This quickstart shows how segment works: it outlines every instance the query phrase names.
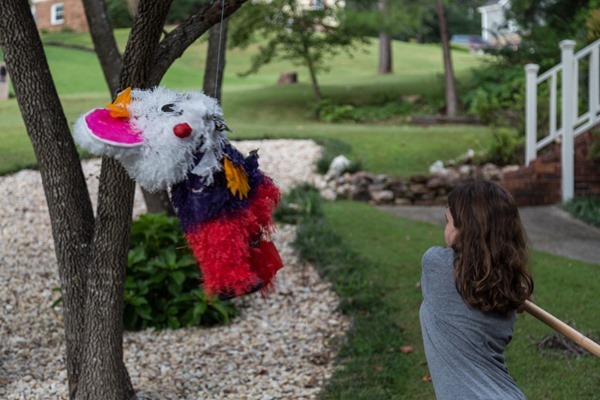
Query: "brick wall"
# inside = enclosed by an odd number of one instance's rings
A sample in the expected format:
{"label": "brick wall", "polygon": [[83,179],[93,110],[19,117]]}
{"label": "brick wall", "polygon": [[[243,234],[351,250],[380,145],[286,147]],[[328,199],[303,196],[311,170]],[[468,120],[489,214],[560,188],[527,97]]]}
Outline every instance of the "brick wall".
{"label": "brick wall", "polygon": [[[82,0],[39,0],[34,3],[37,26],[39,30],[43,30],[51,32],[61,31],[67,29],[78,32],[85,32],[89,31],[83,5]],[[63,3],[63,7],[64,23],[53,25],[51,17],[51,9],[54,4],[58,4]]]}
{"label": "brick wall", "polygon": [[[505,174],[501,184],[511,192],[517,202],[521,206],[554,204],[562,202],[561,189],[561,144],[554,144],[551,148],[537,158],[527,166],[523,166],[516,171]],[[592,132],[586,132],[575,139],[574,147],[575,159],[574,171],[575,177],[575,196],[600,196],[600,161],[591,160],[588,156],[589,148],[593,140]]]}

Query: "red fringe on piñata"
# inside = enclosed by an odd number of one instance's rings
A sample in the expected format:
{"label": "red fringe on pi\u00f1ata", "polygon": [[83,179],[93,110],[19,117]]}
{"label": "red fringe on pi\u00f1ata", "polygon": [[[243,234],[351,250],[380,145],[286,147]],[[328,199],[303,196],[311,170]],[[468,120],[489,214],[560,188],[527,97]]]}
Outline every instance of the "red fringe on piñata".
{"label": "red fringe on pi\u00f1ata", "polygon": [[261,293],[266,294],[271,290],[275,274],[283,265],[278,252],[268,236],[275,230],[271,214],[281,198],[278,189],[267,177],[249,198],[249,207],[202,224],[185,236],[199,264],[203,275],[205,292],[210,295],[228,294],[234,297],[249,293],[262,282]]}

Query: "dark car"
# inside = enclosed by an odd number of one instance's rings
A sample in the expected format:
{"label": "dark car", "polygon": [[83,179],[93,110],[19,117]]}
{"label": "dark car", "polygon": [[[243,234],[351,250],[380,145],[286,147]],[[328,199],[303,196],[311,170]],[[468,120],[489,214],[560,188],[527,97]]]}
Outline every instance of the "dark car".
{"label": "dark car", "polygon": [[468,47],[471,51],[476,52],[480,52],[491,47],[491,46],[483,37],[476,35],[453,35],[450,40],[450,43],[456,45]]}

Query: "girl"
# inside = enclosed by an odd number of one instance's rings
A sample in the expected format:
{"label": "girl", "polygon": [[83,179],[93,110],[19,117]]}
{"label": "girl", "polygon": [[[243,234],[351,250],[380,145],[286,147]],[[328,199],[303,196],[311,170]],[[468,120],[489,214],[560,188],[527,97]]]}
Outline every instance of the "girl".
{"label": "girl", "polygon": [[525,398],[509,374],[504,362],[504,349],[511,340],[516,311],[532,294],[533,282],[527,267],[527,248],[526,237],[515,202],[510,194],[498,184],[480,181],[464,184],[449,193],[444,236],[448,247],[431,247],[423,256],[422,280],[423,302],[419,311],[426,356],[437,399],[470,399],[501,400]]}

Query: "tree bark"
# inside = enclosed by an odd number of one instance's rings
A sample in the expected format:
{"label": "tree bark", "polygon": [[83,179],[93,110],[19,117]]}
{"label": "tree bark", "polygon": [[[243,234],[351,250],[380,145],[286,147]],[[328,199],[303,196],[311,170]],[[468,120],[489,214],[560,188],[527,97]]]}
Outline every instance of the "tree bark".
{"label": "tree bark", "polygon": [[75,393],[81,369],[80,363],[83,347],[84,309],[87,277],[94,224],[93,210],[80,162],[59,98],[52,80],[43,48],[28,3],[21,0],[6,0],[0,8],[0,34],[4,47],[4,56],[11,75],[17,99],[38,163],[49,211],[62,290],[66,345],[67,371],[70,393]]}
{"label": "tree bark", "polygon": [[[392,42],[391,35],[386,31],[384,30],[379,32],[379,66],[378,70],[379,74],[388,74],[392,73],[393,69],[392,64]],[[382,19],[384,22],[387,18],[388,4],[388,0],[378,0],[377,4],[379,12],[381,13]],[[385,23],[384,28],[385,30]]]}
{"label": "tree bark", "polygon": [[322,101],[322,94],[318,83],[317,76],[315,69],[314,63],[310,53],[310,49],[308,44],[306,40],[303,40],[302,44],[303,48],[304,57],[308,68],[314,93],[317,101]]}
{"label": "tree bark", "polygon": [[222,98],[221,94],[225,61],[226,47],[228,27],[228,20],[224,19],[222,23],[215,24],[210,30],[208,42],[207,55],[204,76],[203,89],[204,93],[215,98],[222,104]]}
{"label": "tree bark", "polygon": [[147,191],[143,188],[141,188],[145,203],[146,207],[146,211],[149,213],[160,213],[164,212],[171,216],[175,216],[175,213],[171,203],[169,195],[167,190],[161,190],[152,193]]}
{"label": "tree bark", "polygon": [[448,31],[445,10],[441,0],[436,0],[436,2],[440,32],[440,37],[443,51],[445,84],[446,106],[446,114],[452,117],[456,115],[457,109],[457,95],[450,48]]}
{"label": "tree bark", "polygon": [[107,15],[105,2],[96,0],[83,0],[84,7],[91,35],[98,58],[112,97],[116,94],[119,86],[119,80],[122,67],[122,59],[117,47],[116,41]]}
{"label": "tree bark", "polygon": [[134,189],[134,184],[117,161],[106,157],[102,163],[96,225],[92,250],[92,266],[88,275],[84,344],[84,352],[82,360],[82,369],[78,388],[75,398],[83,400],[118,399],[129,399],[135,395],[123,361],[123,348],[122,343],[123,331],[124,286]]}
{"label": "tree bark", "polygon": [[391,35],[384,32],[380,32],[379,37],[379,47],[380,51],[379,64],[379,74],[390,74],[393,72],[392,67],[392,45]]}
{"label": "tree bark", "polygon": [[[103,158],[99,190],[98,207],[92,252],[93,268],[89,272],[86,306],[84,349],[80,382],[76,397],[77,400],[130,399],[134,394],[133,389],[123,361],[123,328],[124,286],[135,184],[116,160],[109,158]],[[152,62],[152,56],[159,42],[165,19],[171,4],[170,0],[158,2],[141,0],[125,52],[119,90],[129,86],[140,88],[147,87],[148,77]]]}
{"label": "tree bark", "polygon": [[[123,361],[122,336],[123,294],[133,199],[134,184],[117,161],[103,158],[99,191],[98,212],[95,220],[79,158],[51,76],[42,45],[28,3],[22,0],[5,0],[0,8],[0,39],[19,105],[38,163],[48,205],[62,290],[67,354],[67,369],[70,399],[119,400],[132,398],[134,392]],[[114,39],[95,45],[98,53],[113,61],[102,65],[112,93],[127,86],[145,88],[158,84],[169,66],[198,37],[220,19],[220,3],[208,4],[158,47],[163,26],[171,1],[142,0],[122,61],[117,52]],[[109,29],[104,12],[95,2],[86,0],[87,13],[101,30]],[[227,2],[225,14],[229,15],[247,0]],[[96,32],[95,44],[106,32]],[[183,43],[176,42],[182,35],[186,37]],[[115,85],[114,74],[121,77]]]}

